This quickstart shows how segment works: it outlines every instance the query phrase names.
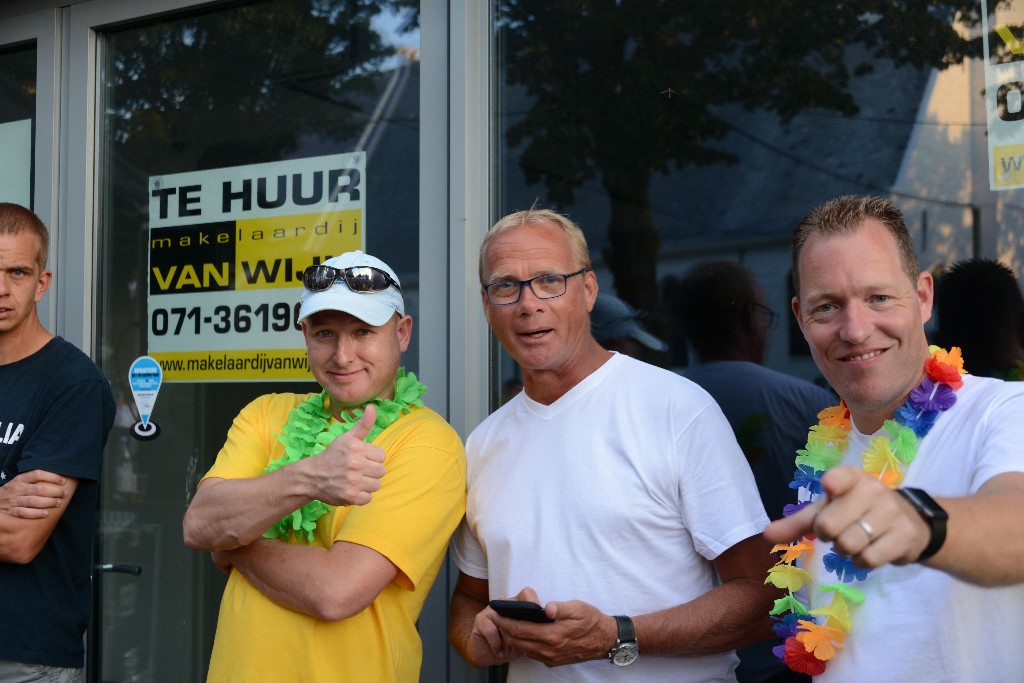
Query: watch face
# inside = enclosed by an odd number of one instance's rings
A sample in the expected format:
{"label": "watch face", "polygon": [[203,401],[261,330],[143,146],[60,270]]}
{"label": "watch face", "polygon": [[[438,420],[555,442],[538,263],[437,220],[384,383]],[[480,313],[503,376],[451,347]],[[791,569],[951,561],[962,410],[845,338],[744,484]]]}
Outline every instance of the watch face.
{"label": "watch face", "polygon": [[636,661],[639,655],[639,650],[636,643],[624,643],[618,647],[612,658],[612,662],[618,666],[626,666]]}

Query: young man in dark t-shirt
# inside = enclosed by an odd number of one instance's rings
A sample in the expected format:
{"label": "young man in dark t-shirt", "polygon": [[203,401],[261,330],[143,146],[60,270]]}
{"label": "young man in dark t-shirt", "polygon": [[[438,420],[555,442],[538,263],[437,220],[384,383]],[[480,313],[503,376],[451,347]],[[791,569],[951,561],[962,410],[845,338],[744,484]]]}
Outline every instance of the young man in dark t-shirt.
{"label": "young man in dark t-shirt", "polygon": [[83,637],[90,613],[90,565],[102,453],[115,411],[110,383],[93,362],[76,347],[46,330],[37,316],[36,305],[48,288],[53,274],[46,267],[49,232],[34,213],[16,204],[0,203],[0,605],[0,681],[38,680],[81,681],[84,662]]}

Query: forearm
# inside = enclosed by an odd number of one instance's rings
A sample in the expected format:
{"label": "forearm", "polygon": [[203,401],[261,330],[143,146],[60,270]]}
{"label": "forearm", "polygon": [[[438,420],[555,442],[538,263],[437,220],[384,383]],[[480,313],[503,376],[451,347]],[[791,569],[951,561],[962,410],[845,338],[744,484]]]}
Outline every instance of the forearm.
{"label": "forearm", "polygon": [[633,617],[638,642],[642,655],[685,657],[705,656],[733,650],[772,636],[769,614],[774,599],[782,596],[773,587],[763,585],[763,581],[755,578],[734,579],[687,603],[657,612]]}
{"label": "forearm", "polygon": [[946,572],[968,582],[986,586],[1000,586],[1024,582],[1024,529],[1020,522],[1024,517],[1024,473],[1007,473],[990,479],[974,496],[937,500],[949,514],[946,540],[938,553],[925,563],[929,567]]}
{"label": "forearm", "polygon": [[335,439],[319,454],[296,461],[267,474],[243,479],[207,479],[201,485],[185,516],[183,530],[186,545],[196,550],[225,550],[239,547],[259,538],[272,524],[316,499],[330,506],[365,505],[371,501],[373,492],[379,490],[385,471],[385,454],[378,446],[362,441],[373,423],[374,411],[368,407],[355,428]]}
{"label": "forearm", "polygon": [[338,543],[330,550],[316,546],[291,544],[271,539],[260,539],[249,545],[220,554],[263,594],[278,605],[326,621],[336,621],[350,617],[364,610],[397,575],[397,568],[386,558],[371,549],[353,544]]}
{"label": "forearm", "polygon": [[[77,489],[78,480],[37,471],[18,476],[0,489],[0,494],[4,499],[0,514],[0,562],[15,564],[26,564],[34,560],[46,543],[71,501]],[[40,496],[39,484],[33,484],[27,491],[28,495],[10,495],[21,489],[22,482],[27,479],[34,481],[40,476],[63,482],[57,492],[48,492]]]}
{"label": "forearm", "polygon": [[301,477],[295,476],[301,463],[295,463],[271,473],[254,478],[236,479],[213,479],[203,482],[186,512],[183,524],[183,532],[186,545],[192,549],[210,551],[231,549],[248,544],[257,539],[275,522],[313,500]]}
{"label": "forearm", "polygon": [[[261,539],[224,554],[230,561],[234,569],[239,572],[264,595],[280,606],[315,617],[320,619],[317,590],[319,586],[311,575],[311,567],[318,559],[316,555],[326,555],[327,550],[319,547],[296,547],[286,548],[284,543],[270,539]],[[287,559],[284,554],[287,549],[306,560],[295,567]]]}
{"label": "forearm", "polygon": [[714,562],[721,584],[690,602],[655,613],[634,617],[641,653],[666,656],[702,656],[729,651],[771,637],[771,621],[768,615],[776,598],[782,597],[782,592],[773,586],[764,583],[767,572],[776,559],[770,553],[771,546],[759,535],[741,541],[721,554]]}
{"label": "forearm", "polygon": [[26,564],[32,561],[42,548],[48,538],[52,528],[47,519],[19,519],[6,514],[0,514],[0,562],[14,564]]}
{"label": "forearm", "polygon": [[513,653],[494,623],[488,615],[495,616],[488,608],[489,584],[487,580],[473,577],[460,571],[450,604],[450,613],[448,633],[449,640],[458,653],[472,666],[483,667],[505,663],[513,657]]}
{"label": "forearm", "polygon": [[475,655],[470,646],[470,641],[473,635],[475,616],[487,606],[486,602],[456,589],[451,598],[448,632],[449,641],[459,654],[468,662],[476,666],[485,665],[474,661]]}

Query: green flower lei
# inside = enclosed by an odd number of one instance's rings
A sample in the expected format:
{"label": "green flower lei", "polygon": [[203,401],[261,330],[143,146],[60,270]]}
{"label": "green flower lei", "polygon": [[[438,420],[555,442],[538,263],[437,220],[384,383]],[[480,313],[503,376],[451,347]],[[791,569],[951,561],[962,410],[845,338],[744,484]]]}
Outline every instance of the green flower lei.
{"label": "green flower lei", "polygon": [[[362,416],[364,410],[343,411],[341,421],[331,423],[331,415],[325,406],[327,390],[313,395],[291,411],[278,439],[285,446],[286,452],[282,458],[272,461],[265,467],[264,473],[269,473],[287,465],[320,453],[336,438],[352,429]],[[424,405],[420,398],[426,391],[426,386],[419,382],[413,372],[406,374],[405,368],[398,368],[393,399],[375,398],[368,402],[376,405],[376,419],[365,440],[371,442],[404,414]],[[330,510],[330,506],[318,500],[314,500],[279,520],[262,535],[267,538],[286,537],[293,533],[300,541],[304,532],[307,542],[311,542],[319,518]]]}

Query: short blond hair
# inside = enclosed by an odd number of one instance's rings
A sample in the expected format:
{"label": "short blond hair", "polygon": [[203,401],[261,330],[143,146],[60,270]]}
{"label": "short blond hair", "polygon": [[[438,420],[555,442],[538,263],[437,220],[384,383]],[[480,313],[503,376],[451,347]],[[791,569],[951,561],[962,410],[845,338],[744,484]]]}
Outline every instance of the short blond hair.
{"label": "short blond hair", "polygon": [[592,269],[592,265],[588,246],[582,229],[568,217],[553,211],[542,209],[530,209],[516,212],[503,217],[488,230],[484,237],[480,247],[479,262],[479,276],[481,285],[485,284],[485,257],[490,243],[499,235],[522,226],[551,223],[562,229],[570,239],[575,257],[577,262],[576,269]]}
{"label": "short blond hair", "polygon": [[36,260],[41,272],[45,270],[48,256],[49,238],[48,231],[45,225],[37,215],[28,209],[18,204],[4,202],[0,202],[0,234],[15,235],[25,232],[29,232],[35,235],[39,243],[39,250]]}

